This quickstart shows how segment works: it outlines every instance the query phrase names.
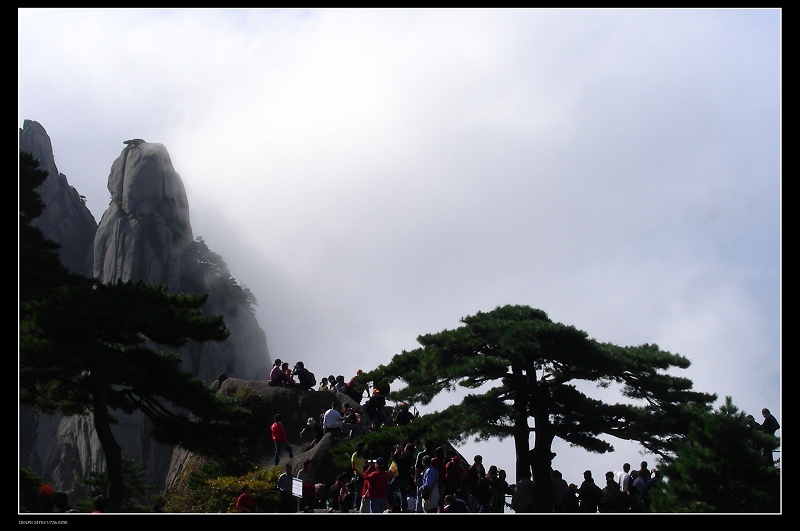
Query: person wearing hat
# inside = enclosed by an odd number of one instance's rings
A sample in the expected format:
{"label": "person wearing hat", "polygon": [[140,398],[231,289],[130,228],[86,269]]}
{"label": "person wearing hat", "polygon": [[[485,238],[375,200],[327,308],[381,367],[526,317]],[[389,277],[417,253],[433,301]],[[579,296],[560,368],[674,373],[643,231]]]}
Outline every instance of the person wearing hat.
{"label": "person wearing hat", "polygon": [[305,448],[305,451],[309,450],[315,446],[321,439],[324,434],[324,430],[320,424],[312,417],[308,417],[306,426],[300,431],[300,436],[301,438],[308,433],[312,433],[314,437],[309,446]]}
{"label": "person wearing hat", "polygon": [[389,418],[385,411],[386,399],[379,388],[375,388],[372,395],[365,405],[365,411],[369,418],[371,429],[374,431],[378,429],[389,422]]}
{"label": "person wearing hat", "polygon": [[348,381],[346,394],[352,398],[356,402],[360,404],[365,392],[368,390],[360,378],[364,372],[360,369],[358,369],[353,377]]}

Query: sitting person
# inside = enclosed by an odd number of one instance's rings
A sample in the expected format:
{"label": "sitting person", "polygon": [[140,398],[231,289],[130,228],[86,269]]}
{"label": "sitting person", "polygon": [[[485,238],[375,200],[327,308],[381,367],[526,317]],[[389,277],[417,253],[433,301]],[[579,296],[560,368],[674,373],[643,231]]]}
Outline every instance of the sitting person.
{"label": "sitting person", "polygon": [[444,499],[444,506],[441,512],[448,513],[468,513],[470,512],[466,502],[462,499],[458,498],[453,494],[447,494]]}
{"label": "sitting person", "polygon": [[309,446],[305,450],[309,450],[315,446],[322,438],[324,434],[324,430],[320,424],[312,417],[308,417],[306,426],[300,431],[300,437],[303,438],[307,434],[312,434],[313,438]]}
{"label": "sitting person", "polygon": [[347,384],[344,380],[344,375],[340,375],[335,377],[335,383],[332,388],[334,390],[340,393],[347,394],[348,390]]}
{"label": "sitting person", "polygon": [[393,420],[394,424],[400,426],[405,425],[413,421],[415,418],[414,414],[409,411],[409,406],[405,403],[401,403],[395,411],[396,413]]}
{"label": "sitting person", "polygon": [[270,372],[267,383],[271,386],[275,386],[279,387],[284,385],[285,375],[282,369],[282,362],[280,359],[276,359]]}
{"label": "sitting person", "polygon": [[253,513],[258,512],[258,506],[255,498],[252,494],[248,485],[245,485],[236,501],[236,511],[239,513]]}
{"label": "sitting person", "polygon": [[349,404],[345,404],[343,416],[342,431],[343,436],[348,437],[354,437],[365,432],[366,428],[361,417]]}
{"label": "sitting person", "polygon": [[294,386],[301,389],[308,390],[312,390],[316,382],[314,375],[309,370],[304,367],[304,363],[302,361],[298,361],[295,366],[292,375],[297,377],[297,382]]}

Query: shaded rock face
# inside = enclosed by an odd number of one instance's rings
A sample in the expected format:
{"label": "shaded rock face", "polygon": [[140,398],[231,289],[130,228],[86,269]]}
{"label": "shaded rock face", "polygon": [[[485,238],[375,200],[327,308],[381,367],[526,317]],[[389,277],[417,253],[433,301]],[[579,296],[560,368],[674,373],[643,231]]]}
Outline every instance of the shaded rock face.
{"label": "shaded rock face", "polygon": [[[46,211],[37,221],[45,236],[60,244],[62,260],[71,271],[95,277],[105,283],[130,280],[169,286],[171,292],[186,291],[203,292],[211,294],[202,311],[208,315],[223,315],[232,335],[222,343],[190,344],[180,350],[183,370],[209,383],[220,373],[251,380],[266,379],[272,364],[265,335],[248,305],[230,300],[221,283],[198,277],[196,248],[190,222],[188,201],[182,179],[173,167],[167,149],[161,144],[143,142],[127,145],[112,165],[108,180],[111,201],[98,226],[77,192],[56,169],[49,137],[38,123],[26,119],[20,133],[20,149],[31,152],[41,161],[49,176],[40,188]],[[68,417],[38,415],[24,407],[20,410],[20,465],[28,467],[54,486],[78,499],[86,494],[81,482],[89,473],[105,470],[104,456],[92,426],[92,417]],[[142,414],[127,415],[112,412],[120,421],[112,428],[124,456],[147,464],[147,480],[159,490],[166,486],[174,449],[152,440],[150,421]]]}
{"label": "shaded rock face", "polygon": [[19,131],[19,149],[33,154],[40,162],[40,169],[45,170],[48,176],[39,188],[45,208],[41,216],[31,223],[42,231],[45,237],[61,245],[58,252],[63,265],[72,272],[90,277],[92,270],[93,248],[97,223],[76,189],[70,186],[65,175],[58,172],[54,159],[51,141],[45,130],[37,121],[25,120],[23,126]]}

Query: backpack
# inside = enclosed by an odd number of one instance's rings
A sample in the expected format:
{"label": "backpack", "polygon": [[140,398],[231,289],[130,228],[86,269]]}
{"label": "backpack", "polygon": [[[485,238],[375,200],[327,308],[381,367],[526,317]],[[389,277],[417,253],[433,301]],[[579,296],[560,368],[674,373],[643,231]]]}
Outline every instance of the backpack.
{"label": "backpack", "polygon": [[299,376],[300,382],[303,386],[307,388],[311,388],[315,386],[317,382],[315,375],[311,372],[305,369]]}

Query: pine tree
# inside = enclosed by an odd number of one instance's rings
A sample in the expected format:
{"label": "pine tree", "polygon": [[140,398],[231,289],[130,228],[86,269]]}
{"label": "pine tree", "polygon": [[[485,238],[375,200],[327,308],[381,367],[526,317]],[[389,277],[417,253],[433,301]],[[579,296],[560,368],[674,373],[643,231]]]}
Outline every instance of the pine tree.
{"label": "pine tree", "polygon": [[[598,453],[613,451],[613,445],[598,437],[602,434],[638,442],[655,454],[668,455],[699,412],[708,411],[716,396],[692,391],[692,381],[667,374],[667,370],[689,367],[689,359],[664,351],[652,344],[624,347],[596,341],[575,327],[553,322],[544,311],[524,306],[508,305],[460,319],[465,326],[417,337],[422,347],[395,355],[388,365],[382,365],[363,376],[372,381],[405,381],[406,387],[390,394],[393,400],[427,404],[439,393],[461,387],[481,390],[480,394],[468,394],[461,403],[425,416],[422,420],[428,437],[457,442],[472,436],[477,440],[514,437],[517,480],[533,476],[537,484],[549,484],[553,439],[559,438],[574,446]],[[619,386],[621,395],[629,402],[609,404],[588,395],[590,387],[605,388],[613,384]],[[550,489],[537,489],[533,509],[537,512],[551,511]],[[533,432],[536,445],[531,449],[529,439]],[[415,421],[417,430],[423,425]]]}
{"label": "pine tree", "polygon": [[780,512],[780,470],[764,461],[760,448],[769,442],[773,437],[760,431],[733,404],[731,397],[726,397],[726,403],[713,413],[700,416],[685,438],[678,442],[674,458],[658,467],[666,478],[659,490],[651,495],[651,512],[767,513]]}
{"label": "pine tree", "polygon": [[169,293],[166,287],[131,282],[107,284],[69,273],[61,264],[54,243],[47,240],[31,223],[41,212],[43,206],[36,190],[44,178],[36,160],[28,154],[20,153],[20,340],[19,361],[20,402],[45,413],[55,413],[66,416],[91,414],[97,435],[105,455],[109,484],[109,512],[119,512],[124,496],[123,461],[120,448],[111,429],[118,412],[129,414],[139,410],[153,422],[152,436],[162,442],[220,458],[235,456],[239,451],[238,438],[244,434],[242,421],[247,412],[230,399],[216,395],[204,382],[180,370],[181,357],[175,350],[190,341],[223,341],[230,335],[222,316],[203,316],[200,310],[209,295]]}

